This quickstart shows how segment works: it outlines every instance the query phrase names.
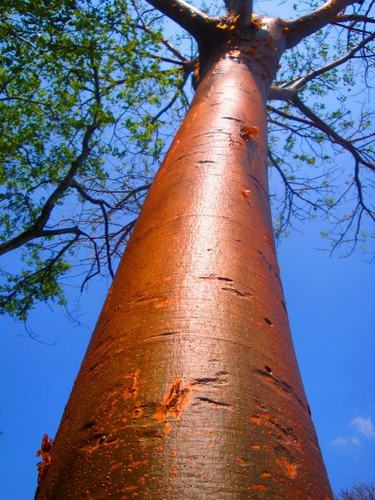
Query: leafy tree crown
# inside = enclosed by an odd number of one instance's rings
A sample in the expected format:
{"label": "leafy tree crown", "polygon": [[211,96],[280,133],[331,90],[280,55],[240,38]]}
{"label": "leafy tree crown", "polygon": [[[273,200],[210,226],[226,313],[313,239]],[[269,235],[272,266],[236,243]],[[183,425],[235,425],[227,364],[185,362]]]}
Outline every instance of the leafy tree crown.
{"label": "leafy tree crown", "polygon": [[156,169],[193,96],[193,89],[204,75],[206,50],[230,39],[233,46],[246,39],[248,53],[257,57],[257,45],[251,45],[252,37],[272,35],[270,26],[282,34],[282,56],[268,91],[269,163],[275,234],[278,239],[307,218],[319,219],[323,226],[321,233],[330,243],[332,251],[341,247],[344,254],[349,254],[358,246],[370,251],[368,243],[373,236],[375,213],[370,195],[373,188],[374,157],[372,115],[369,99],[374,71],[374,1],[305,1],[291,6],[286,0],[277,6],[278,18],[270,17],[249,0],[227,0],[224,6],[187,3],[183,0],[116,1],[74,0],[29,1],[11,0],[0,6],[0,112],[2,117],[0,140],[0,252],[3,256],[0,286],[0,311],[24,320],[37,301],[66,303],[64,287],[68,279],[84,288],[93,277],[103,273],[112,276],[126,244]]}

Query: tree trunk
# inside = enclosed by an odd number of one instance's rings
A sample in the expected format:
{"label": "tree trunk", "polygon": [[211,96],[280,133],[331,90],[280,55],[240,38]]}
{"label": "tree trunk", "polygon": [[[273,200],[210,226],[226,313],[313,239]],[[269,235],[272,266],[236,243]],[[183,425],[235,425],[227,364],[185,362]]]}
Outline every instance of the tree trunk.
{"label": "tree trunk", "polygon": [[37,499],[106,498],[179,499],[331,499],[332,495],[294,354],[273,240],[266,166],[267,150],[264,78],[243,59],[228,54],[213,63],[200,84],[190,109],[154,181],[108,296],[64,414],[51,454],[51,465],[37,492]]}

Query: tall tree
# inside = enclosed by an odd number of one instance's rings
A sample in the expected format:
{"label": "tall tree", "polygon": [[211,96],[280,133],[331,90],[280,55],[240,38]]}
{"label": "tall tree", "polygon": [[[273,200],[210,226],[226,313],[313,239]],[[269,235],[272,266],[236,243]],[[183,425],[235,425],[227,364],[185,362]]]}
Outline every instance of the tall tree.
{"label": "tall tree", "polygon": [[[68,279],[83,288],[96,276],[104,273],[113,276],[156,168],[174,131],[187,111],[191,95],[189,75],[193,73],[195,85],[205,70],[204,39],[211,39],[213,23],[224,37],[235,34],[239,20],[233,24],[233,17],[213,17],[191,9],[191,21],[203,14],[205,33],[198,36],[190,25],[172,35],[179,26],[166,21],[159,11],[141,3],[81,0],[54,0],[49,3],[11,0],[0,5],[0,109],[2,118],[0,140],[0,255],[13,254],[12,259],[3,258],[0,270],[0,311],[24,320],[37,302],[55,301],[66,304],[64,286]],[[321,220],[323,237],[342,252],[349,253],[357,246],[368,248],[373,231],[374,209],[370,196],[373,185],[372,113],[368,105],[368,91],[373,73],[372,2],[353,3],[331,19],[330,2],[316,12],[325,19],[313,24],[313,5],[294,5],[299,11],[311,14],[283,23],[288,50],[278,46],[280,66],[268,94],[269,161],[275,235],[279,238],[308,217]],[[255,15],[251,27],[266,33],[263,17]],[[297,25],[306,27],[299,43],[294,35]],[[257,56],[258,45],[248,47],[248,54]],[[182,7],[177,20],[187,15]],[[197,45],[202,52],[199,68]],[[351,92],[355,106],[348,105]],[[193,30],[198,43],[189,34]],[[346,157],[336,158],[344,150]]]}
{"label": "tall tree", "polygon": [[[328,110],[325,119],[303,101],[306,89],[321,97],[339,79],[337,69],[356,58],[365,66],[365,79],[372,66],[371,2],[330,1],[291,21],[254,13],[251,1],[226,2],[227,16],[212,16],[181,0],[150,0],[151,12],[133,4],[135,22],[123,3],[77,9],[77,5],[64,5],[66,18],[60,8],[42,21],[46,36],[37,31],[43,15],[18,27],[21,14],[4,13],[4,25],[11,35],[9,52],[26,57],[19,44],[28,28],[40,54],[55,56],[59,47],[61,66],[52,61],[51,87],[45,56],[30,77],[17,83],[19,68],[6,75],[5,99],[19,128],[20,141],[11,140],[16,181],[7,188],[8,211],[3,219],[8,231],[1,246],[2,252],[26,246],[37,262],[37,268],[4,285],[4,309],[23,317],[35,298],[62,297],[56,278],[66,269],[62,257],[83,239],[94,248],[92,275],[104,256],[111,272],[114,233],[110,233],[108,216],[149,187],[138,180],[130,189],[111,190],[112,203],[94,194],[107,189],[100,155],[122,158],[117,141],[123,111],[110,106],[115,95],[129,111],[150,104],[140,121],[128,116],[125,126],[143,152],[157,159],[161,144],[149,147],[150,134],[157,133],[158,119],[181,99],[184,106],[183,84],[194,67],[196,94],[149,192],[126,249],[74,387],[48,461],[41,467],[37,498],[201,498],[332,498],[331,492],[294,355],[273,240],[267,169],[268,159],[284,180],[287,200],[279,214],[277,232],[283,230],[293,212],[299,215],[322,210],[328,215],[353,189],[358,197],[349,214],[336,219],[336,228],[344,225],[334,245],[349,239],[359,242],[362,218],[375,219],[366,194],[372,182],[364,180],[365,172],[374,170],[368,114],[363,110],[356,125],[340,110]],[[327,197],[335,171],[328,169],[304,182],[286,168],[291,154],[295,163],[329,163],[324,153],[290,153],[295,142],[294,134],[317,144],[328,138],[353,156],[354,170],[341,198]],[[73,205],[72,192],[99,209],[104,222],[103,243],[99,248],[95,233],[98,220],[82,216],[80,223],[91,226],[92,234],[76,225],[68,227],[59,207],[64,197]],[[187,58],[160,33],[152,28],[159,11],[177,23],[197,41],[200,58]],[[15,172],[19,164],[40,174],[37,152],[49,158],[47,175],[29,188],[22,172]],[[32,127],[41,109],[35,95],[45,96],[52,129],[38,127],[49,137],[36,137]],[[267,109],[271,125],[286,132],[284,154],[267,146]],[[178,91],[164,108],[153,93],[156,84],[167,92],[175,82]],[[313,34],[323,43],[318,49],[307,41],[306,50],[297,58],[287,53]],[[344,44],[337,42],[334,55],[326,44],[333,30],[347,34]],[[118,220],[117,243],[126,240],[133,223],[123,226]],[[20,222],[12,221],[22,203],[30,210]],[[276,77],[284,52],[289,72]],[[40,202],[36,195],[49,183],[50,195]],[[175,60],[151,51],[163,47],[172,52]],[[180,61],[180,73],[164,69],[166,64]],[[334,58],[318,68],[313,58],[316,51],[322,59]],[[351,67],[344,68],[343,81],[351,84]],[[70,240],[49,240],[69,233]],[[126,79],[115,76],[127,67]],[[267,108],[267,100],[283,102]],[[28,91],[32,94],[26,106],[23,102]],[[116,140],[107,137],[110,126]],[[153,116],[148,110],[160,107]],[[303,203],[295,209],[295,199]],[[49,260],[42,257],[50,250]]]}

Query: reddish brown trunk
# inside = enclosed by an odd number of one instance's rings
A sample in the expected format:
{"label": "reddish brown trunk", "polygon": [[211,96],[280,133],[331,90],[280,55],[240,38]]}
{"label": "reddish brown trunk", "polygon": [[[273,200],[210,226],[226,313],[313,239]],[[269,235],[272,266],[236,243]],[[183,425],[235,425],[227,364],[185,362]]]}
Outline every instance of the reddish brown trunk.
{"label": "reddish brown trunk", "polygon": [[38,499],[103,498],[255,499],[328,499],[332,496],[294,354],[273,241],[266,171],[266,117],[262,85],[244,63],[229,56],[215,63],[200,85],[191,107],[153,184],[109,294],[75,385],[52,450],[52,464],[41,486]]}

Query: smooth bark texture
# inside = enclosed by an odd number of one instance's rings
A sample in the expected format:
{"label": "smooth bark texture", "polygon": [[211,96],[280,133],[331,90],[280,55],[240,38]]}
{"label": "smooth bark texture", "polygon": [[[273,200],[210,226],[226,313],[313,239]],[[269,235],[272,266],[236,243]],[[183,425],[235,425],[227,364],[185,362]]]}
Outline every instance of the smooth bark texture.
{"label": "smooth bark texture", "polygon": [[273,241],[266,166],[267,151],[265,102],[269,81],[264,59],[256,62],[239,50],[231,50],[206,65],[205,77],[199,85],[192,105],[151,188],[102,312],[62,420],[51,454],[52,464],[40,486],[37,499],[67,500],[72,498],[229,499],[261,498],[268,499],[331,499],[332,495],[295,358]]}

